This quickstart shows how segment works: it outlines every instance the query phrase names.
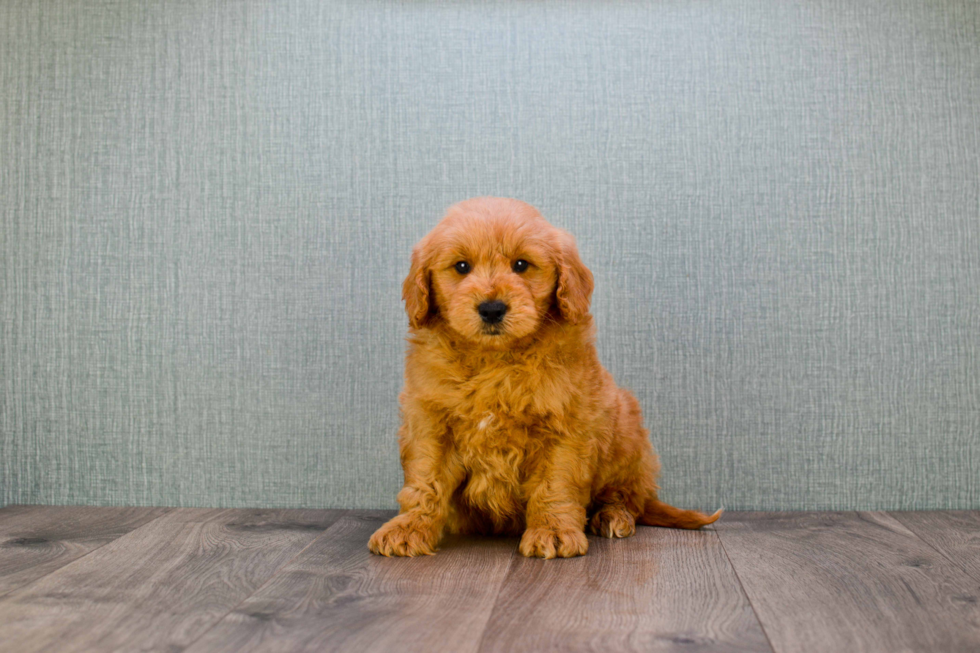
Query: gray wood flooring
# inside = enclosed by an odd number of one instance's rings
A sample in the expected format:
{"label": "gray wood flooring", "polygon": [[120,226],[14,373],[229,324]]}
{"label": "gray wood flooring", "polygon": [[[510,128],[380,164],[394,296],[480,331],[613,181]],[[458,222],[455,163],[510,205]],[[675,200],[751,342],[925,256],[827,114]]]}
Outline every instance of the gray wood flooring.
{"label": "gray wood flooring", "polygon": [[519,556],[516,538],[449,538],[435,557],[388,559],[370,555],[365,545],[371,532],[393,513],[384,511],[171,509],[12,506],[0,509],[0,651],[406,651],[883,651],[980,651],[980,512],[727,513],[714,527],[697,532],[641,527],[633,538],[613,540],[591,537],[588,556],[547,562]]}

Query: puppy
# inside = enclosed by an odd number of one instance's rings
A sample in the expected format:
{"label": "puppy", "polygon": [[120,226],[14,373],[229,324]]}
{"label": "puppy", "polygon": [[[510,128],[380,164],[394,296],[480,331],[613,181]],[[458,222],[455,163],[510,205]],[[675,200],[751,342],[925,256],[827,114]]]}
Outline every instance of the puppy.
{"label": "puppy", "polygon": [[443,220],[416,245],[402,290],[410,325],[401,408],[400,453],[405,483],[398,496],[401,512],[375,532],[367,545],[373,553],[390,556],[433,554],[444,533],[521,534],[520,552],[527,557],[574,557],[587,553],[586,525],[597,535],[621,538],[634,534],[636,524],[696,529],[719,518],[668,506],[657,499],[659,462],[642,425],[641,408],[632,393],[618,387],[600,363],[594,346],[595,328],[589,310],[594,277],[580,260],[572,235],[550,225],[531,205],[513,199],[475,198],[452,206]]}

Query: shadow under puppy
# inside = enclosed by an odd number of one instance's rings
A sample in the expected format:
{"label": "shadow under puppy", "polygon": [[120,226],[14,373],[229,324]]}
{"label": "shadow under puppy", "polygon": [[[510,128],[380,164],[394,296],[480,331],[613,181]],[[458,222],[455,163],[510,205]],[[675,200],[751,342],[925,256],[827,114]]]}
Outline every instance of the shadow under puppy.
{"label": "shadow under puppy", "polygon": [[594,346],[595,328],[589,309],[594,277],[581,261],[571,234],[550,225],[531,205],[507,198],[475,198],[452,206],[443,220],[414,247],[411,269],[402,289],[411,328],[401,403],[400,455],[406,483],[398,495],[401,512],[375,532],[368,543],[371,552],[389,556],[432,555],[444,533],[522,534],[520,549],[522,555],[548,558],[584,555],[589,547],[584,528],[607,538],[633,535],[636,524],[696,529],[719,518],[672,507],[657,499],[659,462],[642,425],[641,408],[632,393],[618,387],[600,363]]}

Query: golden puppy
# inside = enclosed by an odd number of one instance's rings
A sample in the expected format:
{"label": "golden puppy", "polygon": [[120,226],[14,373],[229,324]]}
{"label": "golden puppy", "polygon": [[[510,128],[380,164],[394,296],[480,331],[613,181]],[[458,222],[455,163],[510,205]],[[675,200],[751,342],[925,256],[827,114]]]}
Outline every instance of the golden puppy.
{"label": "golden puppy", "polygon": [[372,552],[388,556],[432,555],[445,532],[522,534],[520,553],[545,558],[580,556],[589,549],[584,526],[605,537],[628,537],[638,524],[694,529],[716,521],[721,511],[709,516],[668,506],[657,499],[659,462],[647,437],[637,399],[617,385],[600,363],[594,344],[594,325],[589,310],[594,277],[581,261],[571,235],[550,225],[531,205],[512,199],[478,198],[455,204],[440,223],[416,245],[403,291],[410,327],[401,409],[400,452],[406,485],[398,494],[401,512],[375,532],[368,543]]}

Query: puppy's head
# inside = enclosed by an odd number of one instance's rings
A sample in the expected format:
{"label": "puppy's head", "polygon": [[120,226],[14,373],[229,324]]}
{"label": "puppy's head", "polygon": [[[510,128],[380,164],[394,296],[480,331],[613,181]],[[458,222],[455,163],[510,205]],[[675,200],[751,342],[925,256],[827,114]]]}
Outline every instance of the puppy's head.
{"label": "puppy's head", "polygon": [[411,327],[416,329],[427,328],[440,320],[462,337],[487,348],[500,348],[534,333],[547,321],[556,319],[576,324],[588,314],[593,286],[593,276],[580,260],[574,240],[570,234],[552,226],[531,206],[518,200],[498,198],[476,198],[451,206],[444,218],[413,250],[411,270],[403,285],[403,295]]}

